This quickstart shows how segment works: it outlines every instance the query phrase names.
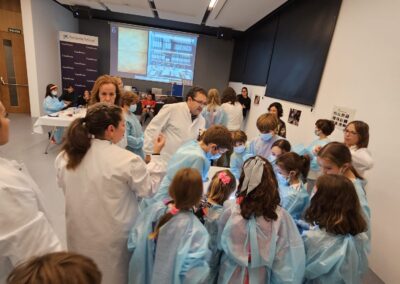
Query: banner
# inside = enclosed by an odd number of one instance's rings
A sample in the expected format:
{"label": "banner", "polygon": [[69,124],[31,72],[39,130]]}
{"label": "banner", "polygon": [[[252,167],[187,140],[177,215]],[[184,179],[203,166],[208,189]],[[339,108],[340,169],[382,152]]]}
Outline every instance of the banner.
{"label": "banner", "polygon": [[98,76],[98,37],[66,32],[59,32],[61,63],[62,86],[63,90],[70,84],[74,85],[75,94],[82,95],[85,89],[90,91]]}

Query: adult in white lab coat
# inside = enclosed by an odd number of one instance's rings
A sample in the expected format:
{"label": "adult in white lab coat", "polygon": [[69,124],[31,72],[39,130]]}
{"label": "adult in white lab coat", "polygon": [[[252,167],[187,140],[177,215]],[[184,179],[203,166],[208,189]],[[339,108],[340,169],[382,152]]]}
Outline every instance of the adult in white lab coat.
{"label": "adult in white lab coat", "polygon": [[346,127],[344,131],[344,142],[349,149],[352,155],[352,164],[359,174],[364,177],[364,172],[372,168],[374,162],[372,157],[368,149],[369,137],[369,128],[368,124],[362,121],[351,121]]}
{"label": "adult in white lab coat", "polygon": [[163,160],[168,161],[169,159],[181,145],[190,140],[197,139],[200,130],[205,129],[205,120],[201,114],[203,107],[207,105],[206,91],[203,89],[198,87],[194,87],[186,94],[186,102],[171,104],[163,106],[159,112],[151,121],[144,134],[144,145],[143,149],[145,153],[147,163],[150,159],[150,155],[152,151],[153,142],[160,132],[164,134],[166,138],[166,144],[161,154]]}
{"label": "adult in white lab coat", "polygon": [[[62,151],[56,159],[57,179],[59,186],[64,190],[66,204],[67,243],[68,249],[91,257],[97,264],[103,275],[103,283],[107,284],[122,283],[127,283],[128,267],[130,256],[126,246],[129,232],[138,214],[138,208],[137,197],[149,197],[154,193],[164,173],[166,165],[160,162],[159,156],[154,156],[151,163],[147,166],[140,157],[115,145],[123,136],[125,132],[125,122],[121,108],[110,104],[100,103],[89,107],[86,117],[75,120],[68,129],[66,141]],[[154,143],[154,154],[159,154],[165,142],[165,138],[161,134]]]}
{"label": "adult in white lab coat", "polygon": [[[41,192],[36,184],[29,175],[23,165],[16,162],[0,158],[0,283],[4,283],[8,275],[19,262],[25,261],[32,257],[48,253],[63,250],[62,246],[51,225],[48,220]],[[4,107],[0,101],[0,145],[4,145],[8,142],[9,132],[9,121],[6,117],[6,112]]]}
{"label": "adult in white lab coat", "polygon": [[221,102],[222,102],[221,109],[226,113],[227,117],[227,123],[226,127],[227,127],[229,131],[239,131],[241,127],[243,120],[243,109],[242,105],[238,102],[237,98],[236,93],[233,88],[229,87],[227,87],[223,92]]}

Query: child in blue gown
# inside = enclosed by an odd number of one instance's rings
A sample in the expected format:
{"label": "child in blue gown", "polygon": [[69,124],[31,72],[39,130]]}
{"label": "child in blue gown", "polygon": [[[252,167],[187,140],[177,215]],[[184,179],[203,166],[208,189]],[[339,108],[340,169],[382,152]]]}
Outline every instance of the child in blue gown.
{"label": "child in blue gown", "polygon": [[279,186],[279,190],[281,201],[281,206],[286,209],[295,221],[299,220],[309,203],[309,195],[303,182],[308,172],[310,164],[310,160],[308,156],[300,156],[293,152],[282,154],[276,161],[276,173]]}
{"label": "child in blue gown", "polygon": [[305,266],[305,255],[303,242],[292,218],[285,210],[279,206],[280,200],[276,178],[271,165],[266,159],[257,156],[247,160],[244,165],[237,193],[237,202],[223,212],[218,223],[218,244],[222,252],[221,262],[219,272],[218,283],[301,283],[303,279]]}
{"label": "child in blue gown", "polygon": [[210,268],[210,273],[206,283],[217,283],[220,258],[222,253],[218,249],[217,241],[218,239],[218,227],[217,223],[223,211],[224,202],[228,200],[236,188],[236,180],[232,173],[228,170],[223,170],[215,173],[210,183],[206,197],[201,203],[195,214],[204,225],[210,235],[209,248],[212,253],[209,264]]}
{"label": "child in blue gown", "polygon": [[306,210],[305,217],[306,221],[313,225],[311,230],[303,232],[303,236],[306,253],[306,260],[305,283],[338,283],[353,284],[362,283],[362,277],[368,268],[368,237],[366,232],[368,228],[360,204],[354,185],[349,179],[341,175],[323,175],[316,181],[316,192],[311,201],[310,207]]}
{"label": "child in blue gown", "polygon": [[159,284],[166,283],[203,283],[210,273],[208,264],[210,253],[208,248],[209,238],[207,231],[198,219],[193,213],[192,208],[198,205],[202,197],[203,187],[201,176],[196,169],[186,168],[178,171],[174,177],[169,188],[169,194],[172,198],[171,202],[157,202],[146,208],[139,216],[130,233],[128,241],[128,248],[132,253],[129,268],[129,283],[155,283]]}

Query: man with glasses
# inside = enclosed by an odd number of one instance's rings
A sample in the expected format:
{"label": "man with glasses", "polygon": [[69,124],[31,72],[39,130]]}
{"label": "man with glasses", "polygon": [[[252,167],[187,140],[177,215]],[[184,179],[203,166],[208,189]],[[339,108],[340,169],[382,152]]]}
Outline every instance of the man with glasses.
{"label": "man with glasses", "polygon": [[150,157],[152,153],[153,143],[154,139],[162,132],[166,138],[166,143],[160,155],[161,155],[164,161],[168,161],[169,159],[181,145],[190,140],[197,138],[201,130],[205,129],[205,120],[201,114],[202,110],[207,104],[206,90],[198,87],[192,87],[186,95],[186,101],[184,102],[174,104],[164,105],[156,116],[151,121],[147,127],[144,134],[144,144],[143,149],[146,155],[145,161],[150,162]]}

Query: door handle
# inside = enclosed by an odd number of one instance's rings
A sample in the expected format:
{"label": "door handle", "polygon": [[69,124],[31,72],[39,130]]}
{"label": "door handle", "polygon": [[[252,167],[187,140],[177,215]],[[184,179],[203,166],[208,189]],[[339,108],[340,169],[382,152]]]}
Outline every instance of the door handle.
{"label": "door handle", "polygon": [[14,84],[6,83],[3,78],[4,77],[0,76],[0,81],[2,85],[18,86],[27,87],[28,87],[28,84]]}

